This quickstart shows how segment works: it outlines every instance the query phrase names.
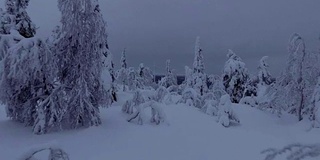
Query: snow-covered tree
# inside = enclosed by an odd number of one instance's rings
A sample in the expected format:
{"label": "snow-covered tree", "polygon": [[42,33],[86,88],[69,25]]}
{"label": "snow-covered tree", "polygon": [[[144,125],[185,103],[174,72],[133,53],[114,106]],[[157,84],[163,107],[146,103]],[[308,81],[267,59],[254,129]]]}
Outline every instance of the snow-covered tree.
{"label": "snow-covered tree", "polygon": [[304,40],[298,34],[294,34],[290,39],[288,48],[289,54],[286,67],[279,78],[277,80],[274,91],[273,95],[270,100],[269,105],[270,106],[278,107],[278,110],[284,110],[290,113],[297,115],[299,120],[302,120],[305,112],[304,111],[310,105],[313,89],[316,83],[316,79],[319,74],[318,62],[319,56],[312,53],[306,51]]}
{"label": "snow-covered tree", "polygon": [[205,68],[204,63],[201,46],[200,45],[200,37],[197,37],[195,45],[195,54],[193,66],[193,72],[192,77],[193,87],[201,96],[205,94],[207,91],[207,76],[204,72]]}
{"label": "snow-covered tree", "polygon": [[247,80],[246,84],[245,82],[245,88],[243,93],[243,97],[247,97],[247,96],[251,97],[253,94],[253,96],[257,96],[258,88],[258,82],[256,78],[254,77],[249,77]]}
{"label": "snow-covered tree", "polygon": [[151,108],[151,123],[159,124],[161,123],[165,123],[166,121],[166,116],[162,108],[162,106],[161,102],[163,99],[165,94],[166,88],[162,87],[160,87],[156,92],[152,92],[150,93],[144,92],[144,93],[140,90],[139,89],[134,92],[133,98],[127,101],[126,102],[122,107],[122,111],[129,114],[127,121],[130,122],[136,119],[137,119],[137,123],[141,125],[146,121],[147,116],[145,116],[145,112],[144,110],[149,107]]}
{"label": "snow-covered tree", "polygon": [[162,86],[160,86],[156,91],[155,95],[153,99],[158,102],[162,103],[164,100],[166,95],[169,94],[166,88]]}
{"label": "snow-covered tree", "polygon": [[204,72],[205,68],[203,59],[202,50],[200,46],[200,39],[201,38],[197,37],[195,45],[195,55],[193,64],[193,68],[191,70],[190,68],[186,66],[185,69],[185,80],[183,86],[184,89],[191,88],[192,88],[202,96],[203,95],[208,91],[207,79],[207,75]]}
{"label": "snow-covered tree", "polygon": [[225,64],[222,77],[223,79],[223,83],[225,87],[226,92],[229,94],[233,103],[238,103],[243,96],[245,87],[245,85],[249,76],[248,77],[248,72],[244,62],[242,62],[242,59],[238,56],[231,50],[228,51],[227,57],[229,58]]}
{"label": "snow-covered tree", "polygon": [[2,70],[1,73],[1,84],[0,99],[2,103],[6,104],[8,117],[19,122],[24,123],[28,126],[33,126],[34,133],[38,134],[42,134],[55,129],[61,126],[64,99],[63,98],[63,92],[55,85],[59,84],[55,81],[56,71],[56,64],[55,58],[46,42],[37,37],[33,37],[35,34],[35,26],[32,22],[26,11],[29,1],[30,0],[6,0],[5,3],[6,11],[1,13],[0,24],[0,49]]}
{"label": "snow-covered tree", "polygon": [[[106,49],[108,49],[104,52],[103,53],[105,57],[104,58],[103,64],[104,68],[106,68],[108,71],[110,75],[111,79],[111,87],[108,91],[111,96],[112,100],[112,102],[117,101],[117,93],[116,95],[117,90],[115,84],[116,77],[114,69],[113,56],[113,54],[109,51],[108,44],[107,46],[106,44]],[[105,37],[107,36],[106,34]],[[107,41],[106,43],[107,44]]]}
{"label": "snow-covered tree", "polygon": [[[107,91],[110,90],[111,81],[102,79],[106,74],[110,74],[107,68],[103,68],[104,65],[108,66],[108,63],[111,61],[108,52],[106,25],[100,12],[99,4],[97,0],[71,0],[67,1],[63,0],[58,0],[58,7],[62,14],[62,20],[61,18],[63,36],[59,41],[57,47],[58,69],[59,71],[58,78],[65,87],[66,97],[67,100],[66,113],[63,118],[68,122],[66,127],[70,128],[87,127],[94,125],[99,125],[101,122],[99,114],[99,106],[104,106],[109,97]],[[104,60],[103,56],[107,54],[106,59]]]}
{"label": "snow-covered tree", "polygon": [[318,82],[316,86],[315,87],[311,100],[311,119],[313,123],[313,127],[318,128],[320,128],[320,78],[318,78]]}
{"label": "snow-covered tree", "polygon": [[195,55],[193,65],[193,72],[196,73],[204,73],[205,68],[204,63],[202,52],[202,49],[200,45],[200,37],[198,37],[196,38],[195,49]]}
{"label": "snow-covered tree", "polygon": [[150,68],[147,67],[146,68],[142,62],[139,66],[137,73],[138,75],[137,74],[137,79],[138,83],[142,85],[141,87],[143,88],[147,87],[151,87],[153,86],[154,78],[153,72],[152,72]]}
{"label": "snow-covered tree", "polygon": [[2,103],[6,104],[8,117],[14,120],[34,127],[34,132],[39,134],[44,133],[55,126],[60,123],[60,117],[59,110],[62,106],[59,106],[60,100],[56,97],[58,93],[54,87],[54,80],[56,73],[56,68],[51,51],[44,41],[38,38],[29,38],[27,39],[23,39],[9,49],[9,54],[3,59],[4,71],[2,76],[1,85],[0,98]]}
{"label": "snow-covered tree", "polygon": [[221,77],[216,75],[213,75],[209,76],[208,80],[209,84],[210,82],[209,91],[213,93],[214,97],[214,99],[219,100],[220,100],[221,96],[225,94],[227,94],[224,88],[224,87]]}
{"label": "snow-covered tree", "polygon": [[146,116],[145,115],[144,110],[149,107],[151,108],[151,118],[150,122],[158,125],[161,123],[167,123],[166,116],[166,115],[163,109],[162,108],[161,104],[153,100],[149,101],[148,101],[137,106],[136,107],[136,111],[132,114],[131,114],[127,120],[129,122],[130,122],[135,119],[139,120],[138,121],[138,124],[142,125],[146,120]]}
{"label": "snow-covered tree", "polygon": [[122,110],[124,113],[131,114],[133,113],[134,107],[135,107],[145,102],[145,100],[140,90],[136,90],[134,93],[133,98],[131,100],[127,100],[123,106],[122,105]]}
{"label": "snow-covered tree", "polygon": [[191,68],[190,68],[187,66],[185,66],[185,76],[184,87],[187,88],[192,88],[193,86],[193,80],[192,73],[193,73]]}
{"label": "snow-covered tree", "polygon": [[208,93],[202,97],[202,105],[203,105],[201,109],[201,111],[204,111],[202,112],[209,114],[207,115],[217,116],[218,112],[218,103],[220,99],[221,98],[217,99],[216,98],[213,92],[210,92]]}
{"label": "snow-covered tree", "polygon": [[126,49],[125,47],[122,53],[120,61],[121,67],[122,68],[123,68],[127,69],[127,65],[126,56]]}
{"label": "snow-covered tree", "polygon": [[170,67],[170,60],[167,60],[166,63],[166,73],[165,77],[163,77],[159,83],[160,86],[164,86],[164,87],[168,88],[172,86],[176,86],[177,84],[177,78],[173,72]]}
{"label": "snow-covered tree", "polygon": [[221,97],[218,108],[219,112],[218,113],[218,122],[222,124],[225,127],[229,127],[231,122],[240,123],[240,121],[238,117],[231,107],[232,103],[231,104],[230,96],[227,94]]}
{"label": "snow-covered tree", "polygon": [[29,38],[34,36],[36,32],[35,26],[32,22],[26,11],[27,5],[28,7],[29,0],[5,0],[5,10],[0,9],[0,61],[4,58],[7,53],[9,48],[24,38]]}
{"label": "snow-covered tree", "polygon": [[274,82],[274,80],[271,75],[269,71],[268,72],[269,64],[266,62],[268,58],[268,56],[265,56],[261,58],[258,68],[258,78],[259,84],[264,85],[269,85]]}
{"label": "snow-covered tree", "polygon": [[124,51],[122,53],[121,59],[120,61],[121,67],[117,72],[117,79],[118,83],[120,83],[123,87],[122,91],[126,91],[126,85],[127,87],[129,83],[129,79],[128,75],[129,76],[126,59],[126,51],[124,48]]}
{"label": "snow-covered tree", "polygon": [[128,86],[129,90],[135,90],[137,87],[137,83],[138,83],[136,79],[136,73],[134,68],[133,67],[129,67],[131,68],[128,68]]}
{"label": "snow-covered tree", "polygon": [[15,30],[19,32],[20,35],[26,38],[29,38],[34,36],[36,32],[36,28],[34,24],[32,22],[27,12],[26,13],[26,9],[29,3],[29,0],[5,0],[5,4],[6,12],[1,14],[2,15],[0,19],[0,34],[10,34],[11,30]]}

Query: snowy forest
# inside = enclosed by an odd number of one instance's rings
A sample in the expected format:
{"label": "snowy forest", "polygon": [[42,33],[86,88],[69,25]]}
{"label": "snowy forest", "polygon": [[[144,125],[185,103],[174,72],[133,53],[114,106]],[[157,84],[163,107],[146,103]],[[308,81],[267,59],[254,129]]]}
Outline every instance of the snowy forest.
{"label": "snowy forest", "polygon": [[[37,35],[37,26],[28,13],[29,0],[3,0],[5,8],[0,8],[0,158],[4,160],[18,159],[25,160],[65,160],[134,159],[139,160],[150,159],[159,160],[170,159],[174,160],[211,159],[250,159],[273,160],[282,159],[295,160],[320,159],[320,51],[309,51],[303,36],[297,33],[288,36],[286,59],[280,75],[275,76],[269,71],[268,54],[256,61],[256,68],[247,68],[246,59],[239,56],[231,49],[225,51],[225,65],[221,66],[222,74],[211,74],[204,61],[206,55],[200,41],[200,37],[194,37],[194,51],[194,57],[181,57],[193,60],[193,64],[185,64],[182,84],[176,78],[183,75],[174,71],[174,61],[169,60],[162,62],[165,72],[159,81],[155,79],[157,75],[151,66],[147,66],[143,62],[137,66],[132,66],[127,55],[132,53],[124,47],[122,53],[112,53],[109,49],[107,25],[101,10],[98,0],[58,0],[58,8],[61,14],[61,24],[57,24],[49,37],[44,38]],[[112,54],[121,56],[120,62],[115,62]]]}

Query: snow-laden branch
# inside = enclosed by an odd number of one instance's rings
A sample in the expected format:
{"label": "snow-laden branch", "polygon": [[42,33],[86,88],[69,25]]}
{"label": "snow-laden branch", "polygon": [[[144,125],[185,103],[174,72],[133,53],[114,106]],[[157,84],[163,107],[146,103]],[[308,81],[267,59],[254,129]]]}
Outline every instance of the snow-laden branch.
{"label": "snow-laden branch", "polygon": [[319,157],[320,155],[320,144],[307,145],[297,144],[291,144],[286,146],[281,149],[277,149],[271,148],[265,150],[260,153],[265,154],[266,154],[266,156],[265,160],[275,160],[275,158],[279,156],[284,154],[288,154],[286,158],[288,160],[301,160],[305,159],[309,157],[313,158],[315,157]]}

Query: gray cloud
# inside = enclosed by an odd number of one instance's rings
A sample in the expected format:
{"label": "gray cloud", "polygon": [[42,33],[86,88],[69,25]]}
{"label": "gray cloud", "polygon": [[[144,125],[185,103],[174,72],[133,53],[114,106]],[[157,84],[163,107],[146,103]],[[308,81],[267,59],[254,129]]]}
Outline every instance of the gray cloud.
{"label": "gray cloud", "polygon": [[[241,0],[133,0],[100,0],[101,7],[105,19],[108,23],[109,43],[117,66],[123,48],[126,47],[128,60],[130,66],[137,66],[142,62],[153,69],[155,64],[157,73],[163,73],[166,59],[171,59],[172,65],[179,73],[183,73],[185,65],[192,65],[194,50],[194,43],[196,36],[201,36],[201,44],[204,51],[206,68],[208,73],[220,74],[226,58],[227,49],[231,48],[245,61],[251,73],[255,73],[259,59],[264,55],[268,55],[272,73],[278,74],[280,70],[279,68],[283,67],[287,53],[286,47],[288,39],[292,33],[297,32],[301,34],[305,39],[309,50],[317,51],[319,46],[318,38],[320,31],[319,8],[320,4],[319,0]],[[50,0],[32,0],[28,11],[33,20],[39,27],[38,34],[41,36],[48,36],[52,28],[59,23],[60,14],[57,9],[57,2]]]}

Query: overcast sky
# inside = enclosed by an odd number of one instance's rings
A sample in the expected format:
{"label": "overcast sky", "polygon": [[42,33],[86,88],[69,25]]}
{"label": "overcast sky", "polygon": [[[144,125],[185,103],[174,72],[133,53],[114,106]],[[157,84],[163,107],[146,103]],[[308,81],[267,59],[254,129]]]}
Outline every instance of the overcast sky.
{"label": "overcast sky", "polygon": [[[178,73],[183,73],[185,65],[192,66],[194,51],[194,44],[197,36],[201,36],[201,44],[205,58],[206,72],[210,74],[221,74],[226,58],[227,49],[231,49],[243,59],[251,73],[255,73],[260,58],[265,55],[269,56],[270,71],[274,74],[278,75],[285,62],[287,54],[287,45],[288,39],[292,34],[296,32],[302,35],[306,42],[309,51],[318,51],[320,46],[319,38],[320,30],[320,0],[100,0],[101,7],[104,17],[108,24],[109,40],[110,49],[114,55],[115,64],[119,67],[119,61],[121,53],[125,46],[127,49],[127,60],[130,66],[137,67],[141,62],[153,69],[155,67],[156,73],[163,73],[166,59],[171,59],[172,66]],[[38,35],[43,37],[48,36],[55,25],[59,24],[60,16],[57,7],[57,0],[31,0],[28,10],[29,14],[34,22],[39,28]]]}

